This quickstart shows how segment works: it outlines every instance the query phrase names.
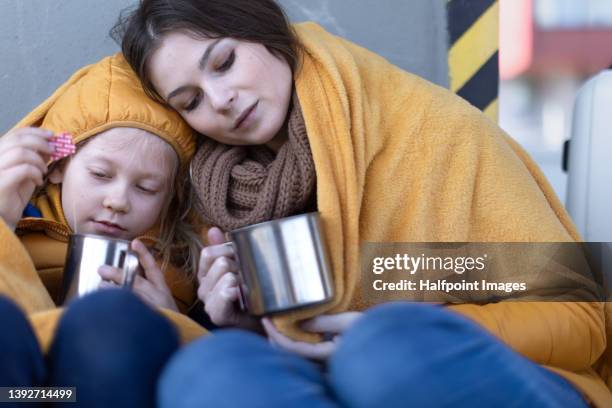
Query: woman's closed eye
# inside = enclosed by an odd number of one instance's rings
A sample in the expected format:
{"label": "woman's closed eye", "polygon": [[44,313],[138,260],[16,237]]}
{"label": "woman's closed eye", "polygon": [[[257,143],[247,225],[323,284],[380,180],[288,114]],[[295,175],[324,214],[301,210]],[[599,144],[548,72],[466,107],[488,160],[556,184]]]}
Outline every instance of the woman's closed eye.
{"label": "woman's closed eye", "polygon": [[217,71],[223,72],[229,70],[232,66],[234,62],[235,58],[235,52],[232,50],[225,60],[217,67]]}
{"label": "woman's closed eye", "polygon": [[188,112],[194,110],[199,105],[201,98],[201,94],[197,93],[183,108],[184,111]]}
{"label": "woman's closed eye", "polygon": [[[220,65],[215,68],[218,72],[225,72],[231,68],[235,60],[235,52],[233,49]],[[201,101],[202,97],[201,92],[197,92],[195,96],[188,101],[186,105],[183,106],[182,111],[189,112],[195,110],[199,105]]]}

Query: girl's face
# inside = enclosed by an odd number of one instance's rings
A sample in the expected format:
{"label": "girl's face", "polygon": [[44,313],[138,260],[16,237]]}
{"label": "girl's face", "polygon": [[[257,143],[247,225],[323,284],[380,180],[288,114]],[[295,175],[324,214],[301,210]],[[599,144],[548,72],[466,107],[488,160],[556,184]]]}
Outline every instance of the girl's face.
{"label": "girl's face", "polygon": [[97,135],[77,150],[76,154],[65,165],[51,173],[50,179],[54,184],[62,183],[61,196],[63,211],[72,230],[77,233],[88,233],[130,240],[144,233],[156,224],[165,205],[170,196],[173,177],[178,161],[176,154],[171,146],[158,137],[143,130],[132,128],[114,128]]}
{"label": "girl's face", "polygon": [[166,34],[159,49],[152,54],[148,67],[152,84],[161,96],[198,132],[225,144],[236,145],[255,145],[271,143],[283,125],[287,114],[292,92],[292,72],[285,60],[270,53],[265,46],[231,38],[213,39],[195,39],[181,32]]}

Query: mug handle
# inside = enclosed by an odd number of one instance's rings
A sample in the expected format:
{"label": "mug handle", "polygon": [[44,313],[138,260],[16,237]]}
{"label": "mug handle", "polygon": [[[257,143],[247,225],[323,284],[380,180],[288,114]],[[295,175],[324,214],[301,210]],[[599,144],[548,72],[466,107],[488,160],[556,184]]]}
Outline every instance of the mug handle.
{"label": "mug handle", "polygon": [[135,277],[137,274],[139,266],[139,261],[138,257],[135,252],[128,250],[122,250],[120,256],[120,263],[123,273],[122,286],[130,289],[133,285]]}
{"label": "mug handle", "polygon": [[235,243],[231,239],[229,233],[226,233],[226,237],[227,241],[221,245],[232,247],[234,251],[236,263],[238,264],[239,271],[238,276],[238,286],[239,296],[238,300],[240,311],[244,312],[248,311],[245,293],[246,287],[243,281],[242,274],[240,270],[240,263],[238,257],[238,252]]}

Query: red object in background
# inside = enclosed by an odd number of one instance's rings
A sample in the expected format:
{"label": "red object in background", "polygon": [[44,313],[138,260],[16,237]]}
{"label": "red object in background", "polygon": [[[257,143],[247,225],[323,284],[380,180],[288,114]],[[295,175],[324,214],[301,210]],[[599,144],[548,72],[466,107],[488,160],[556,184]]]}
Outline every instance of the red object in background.
{"label": "red object in background", "polygon": [[611,66],[612,64],[612,29],[583,27],[579,29],[534,30],[534,59],[529,69],[529,73],[538,74],[554,70],[565,72],[579,73],[585,76],[589,76]]}
{"label": "red object in background", "polygon": [[511,79],[527,71],[532,63],[533,53],[533,5],[532,0],[500,0],[500,16],[499,31],[500,47],[499,51],[500,61],[500,76],[502,80]]}
{"label": "red object in background", "polygon": [[523,74],[539,76],[548,75],[552,72],[562,72],[574,74],[584,77],[590,76],[612,65],[612,27],[593,27],[559,28],[545,29],[538,27],[534,20],[534,0],[500,0],[500,75],[502,79],[511,79]]}

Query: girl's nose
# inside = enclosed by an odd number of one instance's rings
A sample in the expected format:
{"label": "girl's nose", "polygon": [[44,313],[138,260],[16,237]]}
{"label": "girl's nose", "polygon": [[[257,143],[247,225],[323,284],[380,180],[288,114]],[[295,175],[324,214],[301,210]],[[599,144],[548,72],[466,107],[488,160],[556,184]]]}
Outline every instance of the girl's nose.
{"label": "girl's nose", "polygon": [[130,209],[130,205],[128,197],[127,187],[122,185],[117,185],[111,187],[108,192],[105,196],[103,202],[103,206],[108,209],[112,210],[114,212],[127,213]]}

